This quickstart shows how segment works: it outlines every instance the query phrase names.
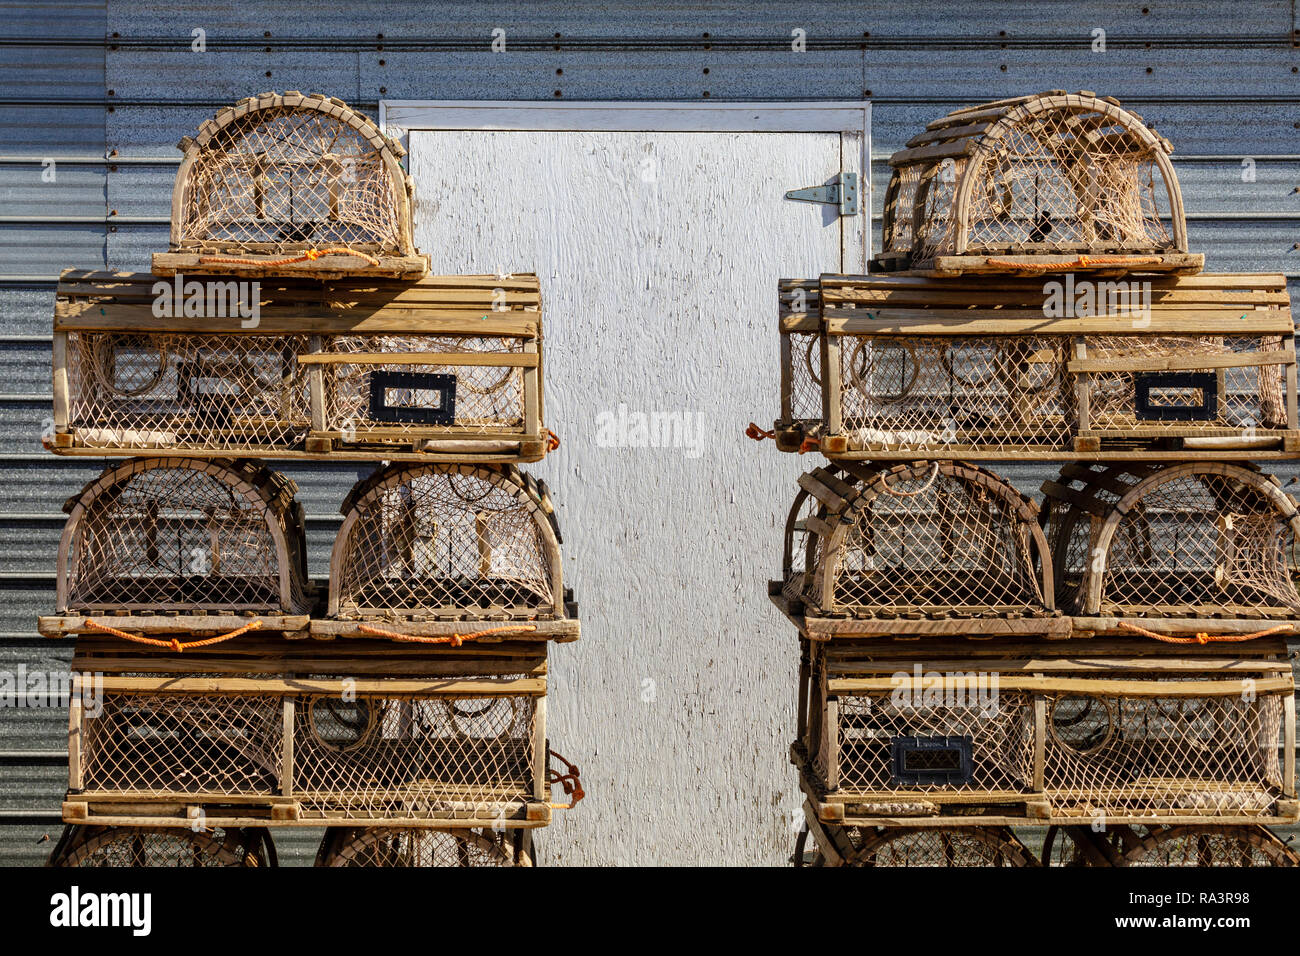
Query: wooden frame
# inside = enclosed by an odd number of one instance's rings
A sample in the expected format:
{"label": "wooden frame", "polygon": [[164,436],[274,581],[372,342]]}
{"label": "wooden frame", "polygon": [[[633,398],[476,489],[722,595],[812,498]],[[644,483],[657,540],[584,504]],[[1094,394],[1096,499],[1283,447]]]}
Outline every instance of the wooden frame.
{"label": "wooden frame", "polygon": [[[95,748],[114,747],[113,759],[130,763],[130,740],[117,736],[96,740],[87,722],[97,718],[76,705],[70,711],[69,738],[73,744],[68,795],[63,806],[65,822],[133,826],[189,826],[197,816],[209,826],[297,827],[331,825],[533,828],[546,825],[551,817],[545,743],[546,656],[533,645],[503,644],[472,654],[433,649],[415,658],[405,649],[352,641],[331,642],[332,652],[285,650],[262,638],[247,638],[181,658],[152,655],[129,642],[79,642],[73,665],[76,675],[95,673],[94,687],[100,707],[116,698],[133,701],[140,715],[159,700],[176,700],[181,721],[224,698],[237,701],[248,695],[279,702],[267,711],[265,732],[278,741],[272,784],[260,790],[142,789],[137,786],[99,786],[85,768],[104,758]],[[368,786],[364,793],[345,789],[333,795],[305,783],[313,772],[300,725],[308,716],[306,701],[393,697],[416,702],[452,701],[461,698],[527,701],[533,710],[528,739],[518,741],[528,753],[529,780],[514,791],[504,787],[496,797],[470,788],[458,799],[456,786],[449,783],[439,798],[433,779],[420,778],[416,804],[403,804],[403,787]],[[243,709],[241,721],[251,733],[255,714]],[[359,675],[354,677],[297,677],[298,673]],[[168,759],[184,761],[179,752]]]}
{"label": "wooden frame", "polygon": [[[1097,639],[1087,657],[1069,656],[1064,648],[1011,642],[931,645],[805,644],[812,656],[812,679],[804,685],[810,722],[790,751],[813,814],[821,823],[845,826],[908,826],[1088,824],[1103,811],[1108,824],[1159,822],[1165,824],[1289,823],[1300,819],[1300,804],[1295,800],[1294,756],[1287,749],[1294,741],[1294,684],[1284,642],[1260,639],[1243,654],[1241,646],[1154,647],[1127,641]],[[957,688],[959,675],[968,691],[968,678],[1031,702],[1026,718],[1033,748],[1019,787],[993,791],[976,786],[863,788],[847,779],[839,766],[841,716],[845,698],[920,689]],[[1142,700],[1172,699],[1189,702],[1241,699],[1246,679],[1255,697],[1247,706],[1254,713],[1254,700],[1267,701],[1278,719],[1277,784],[1241,781],[1239,785],[1196,782],[1194,761],[1179,765],[1188,776],[1180,783],[1174,769],[1144,783],[1141,774],[1114,782],[1115,791],[1066,784],[1050,713],[1053,699],[1128,700],[1137,708]],[[1218,809],[1198,804],[1200,786],[1224,796]],[[1266,805],[1250,806],[1247,801],[1267,791]]]}
{"label": "wooden frame", "polygon": [[[418,280],[428,272],[429,259],[414,248],[412,222],[413,184],[401,165],[403,146],[385,136],[371,120],[351,109],[340,99],[288,90],[285,94],[267,93],[244,99],[222,110],[177,144],[183,155],[173,188],[170,251],[153,255],[152,269],[159,275],[190,274],[237,274],[250,276],[297,275],[325,278],[366,275]],[[317,249],[321,242],[293,241],[238,241],[227,237],[191,234],[189,219],[191,204],[201,204],[193,181],[209,160],[209,154],[229,146],[221,141],[222,131],[246,124],[249,118],[264,112],[282,116],[287,111],[319,115],[343,132],[350,132],[371,148],[387,187],[387,203],[392,209],[392,233],[384,242],[325,240],[326,251]],[[258,209],[276,204],[274,178],[268,188],[258,176],[256,183]],[[339,180],[343,162],[335,158],[334,168],[321,174],[331,176],[330,207],[339,203]],[[222,153],[214,159],[217,163],[227,162]],[[345,253],[353,248],[359,255]],[[320,250],[334,254],[317,255]]]}
{"label": "wooden frame", "polygon": [[[156,285],[171,297],[174,283],[148,275],[68,271],[59,284],[54,324],[54,434],[46,447],[66,455],[159,455],[434,461],[536,461],[545,456],[550,438],[543,424],[541,300],[536,276],[433,276],[416,283],[354,279],[325,284],[289,278],[266,283],[258,291],[258,315],[247,328],[241,318],[155,316]],[[385,369],[452,375],[459,398],[447,424],[374,421],[364,393],[372,375]],[[139,366],[156,349],[158,369],[133,368],[129,389],[106,379],[105,361],[124,355]],[[206,354],[204,406],[180,393],[181,372],[201,363],[190,355]],[[273,362],[281,363],[279,385],[266,383]],[[461,351],[448,350],[447,341],[463,343]],[[375,348],[357,347],[374,336]]]}
{"label": "wooden frame", "polygon": [[[1073,279],[934,279],[912,276],[823,276],[818,280],[781,280],[778,291],[782,365],[780,415],[773,426],[779,450],[817,450],[835,460],[912,460],[923,457],[981,460],[1178,460],[1193,451],[1197,456],[1227,460],[1290,458],[1300,453],[1294,335],[1285,277],[1280,275],[1208,274],[1189,277],[1136,275],[1120,291],[1100,284],[1089,286],[1095,313],[1053,318],[1057,305],[1075,306]],[[1189,374],[1193,368],[1216,381],[1215,394],[1203,397],[1207,409],[1144,419],[1135,392],[1152,376]],[[1186,354],[1173,354],[1166,342],[1186,336]]]}

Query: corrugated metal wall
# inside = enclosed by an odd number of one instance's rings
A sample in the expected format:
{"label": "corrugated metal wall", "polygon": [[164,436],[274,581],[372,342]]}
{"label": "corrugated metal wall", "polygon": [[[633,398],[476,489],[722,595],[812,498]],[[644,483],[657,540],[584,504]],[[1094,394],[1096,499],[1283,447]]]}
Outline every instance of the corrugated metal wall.
{"label": "corrugated metal wall", "polygon": [[[327,91],[373,114],[380,99],[691,100],[872,99],[874,214],[878,218],[887,169],[882,160],[926,122],[958,105],[1049,88],[1088,89],[1118,97],[1174,142],[1194,250],[1206,252],[1212,270],[1285,271],[1300,294],[1300,23],[1293,0],[1037,3],[666,3],[649,10],[632,3],[483,4],[350,2],[324,11],[320,3],[284,0],[272,7],[244,2],[80,2],[0,2],[0,525],[0,669],[65,667],[70,649],[35,637],[34,617],[52,608],[54,558],[64,499],[99,471],[95,463],[50,457],[38,443],[49,414],[49,357],[53,278],[65,267],[144,270],[151,252],[164,248],[176,141],[217,108],[241,96],[269,89]],[[58,832],[57,809],[65,778],[63,713],[57,710],[0,710],[0,863],[40,863]],[[357,468],[291,468],[309,512],[316,574],[336,526],[338,501],[357,476]],[[307,832],[278,841],[289,859],[304,860],[317,835]],[[1039,473],[1008,468],[1025,491],[1036,489]],[[494,28],[506,30],[506,53],[488,49]],[[661,830],[686,834],[709,821],[682,821]],[[806,53],[790,49],[794,29],[807,31]],[[1096,28],[1106,31],[1105,52],[1092,49]],[[1255,181],[1243,181],[1243,160],[1253,160]],[[197,29],[205,31],[206,51],[192,50]],[[53,160],[54,182],[41,177]]]}

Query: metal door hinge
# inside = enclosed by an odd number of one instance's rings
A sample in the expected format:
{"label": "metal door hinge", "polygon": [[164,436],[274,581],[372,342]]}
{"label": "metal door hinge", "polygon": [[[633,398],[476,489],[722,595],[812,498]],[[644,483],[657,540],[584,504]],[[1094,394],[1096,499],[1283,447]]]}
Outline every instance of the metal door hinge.
{"label": "metal door hinge", "polygon": [[809,187],[787,191],[784,195],[786,199],[804,202],[838,205],[841,216],[855,216],[859,214],[859,178],[857,173],[845,172],[836,175],[829,185]]}

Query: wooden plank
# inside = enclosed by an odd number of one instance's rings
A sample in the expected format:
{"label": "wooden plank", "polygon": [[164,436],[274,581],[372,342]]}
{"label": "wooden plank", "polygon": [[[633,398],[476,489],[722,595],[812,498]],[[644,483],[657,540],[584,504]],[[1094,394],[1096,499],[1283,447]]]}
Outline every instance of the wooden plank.
{"label": "wooden plank", "polygon": [[398,364],[452,366],[506,367],[535,368],[540,362],[536,353],[425,352],[380,352],[376,353],[305,353],[297,356],[298,365],[379,365]]}
{"label": "wooden plank", "polygon": [[1068,637],[1071,632],[1071,621],[1068,617],[1043,615],[1023,618],[981,617],[938,619],[887,619],[823,618],[812,616],[803,618],[802,629],[810,639],[817,640],[943,635],[977,637],[1009,637],[1030,635],[1058,639]]}
{"label": "wooden plank", "polygon": [[295,760],[294,756],[295,738],[295,700],[291,697],[285,697],[282,703],[281,786],[281,795],[288,797],[294,794]]}
{"label": "wooden plank", "polygon": [[[1041,274],[1041,270],[1035,268],[1047,259],[1062,272],[1079,272],[1091,270],[1122,270],[1133,273],[1141,273],[1163,270],[1175,270],[1200,271],[1204,266],[1204,254],[1172,253],[1150,254],[1138,248],[1116,254],[1126,258],[1130,256],[1143,260],[1132,265],[1098,262],[1085,265],[1081,263],[1081,256],[1091,259],[1112,257],[1112,253],[1083,251],[1079,257],[1071,258],[1057,246],[1044,251],[1044,255],[997,254],[938,255],[933,260],[932,270],[935,275],[1005,273],[1014,271],[1014,265],[1024,265],[1025,271]],[[989,264],[990,257],[1000,264]]]}
{"label": "wooden plank", "polygon": [[857,309],[828,309],[824,311],[825,327],[830,336],[903,334],[918,335],[1095,335],[1110,334],[1144,336],[1173,333],[1239,336],[1258,334],[1291,334],[1295,328],[1290,316],[1278,310],[1252,312],[1239,319],[1224,319],[1221,313],[1188,310],[1169,315],[1155,314],[1139,329],[1134,326],[1135,315],[1121,315],[1050,319],[1033,310],[969,310],[959,313],[893,309],[872,311],[869,317]]}
{"label": "wooden plank", "polygon": [[[912,688],[938,691],[1007,690],[1099,696],[1155,698],[1233,697],[1242,695],[1243,687],[1242,681],[1217,680],[1191,681],[1151,681],[1099,678],[1032,677],[977,674],[972,679],[947,676],[925,676],[918,681],[911,675],[900,678],[840,678],[828,680],[828,688],[832,693],[847,694],[874,693]],[[1254,689],[1258,694],[1294,693],[1294,683],[1289,676],[1257,679]]]}
{"label": "wooden plank", "polygon": [[[181,694],[264,694],[273,695],[296,694],[339,694],[342,688],[340,680],[308,678],[280,679],[253,679],[238,677],[201,678],[197,677],[128,677],[112,676],[103,678],[103,690],[113,693],[145,693],[159,691]],[[357,680],[348,685],[355,693],[366,695],[411,694],[435,697],[448,696],[496,697],[501,696],[540,696],[545,693],[546,680],[537,678],[464,680],[448,679],[427,679]]]}
{"label": "wooden plank", "polygon": [[53,426],[56,432],[66,431],[70,420],[70,389],[69,382],[67,338],[66,333],[54,332],[52,343]]}
{"label": "wooden plank", "polygon": [[1281,365],[1294,365],[1296,361],[1294,353],[1283,350],[1249,352],[1228,352],[1220,354],[1190,354],[1178,356],[1151,356],[1109,359],[1075,359],[1066,364],[1067,371],[1075,373],[1217,369]]}

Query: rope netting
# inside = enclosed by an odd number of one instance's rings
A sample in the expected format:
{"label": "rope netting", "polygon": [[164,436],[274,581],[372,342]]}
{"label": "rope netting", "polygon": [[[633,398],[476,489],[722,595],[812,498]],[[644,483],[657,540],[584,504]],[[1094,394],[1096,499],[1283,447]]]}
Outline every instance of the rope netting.
{"label": "rope netting", "polygon": [[405,188],[370,137],[341,117],[313,108],[277,106],[250,111],[221,127],[193,155],[193,160],[180,174],[185,177],[182,205],[174,230],[178,251],[247,252],[278,256],[307,249],[402,254],[403,233],[400,220]]}
{"label": "rope netting", "polygon": [[321,861],[319,865],[337,867],[472,867],[517,865],[512,833],[505,831],[495,833],[487,830],[469,829],[444,830],[415,827],[378,828],[348,828],[344,834],[340,835]]}

